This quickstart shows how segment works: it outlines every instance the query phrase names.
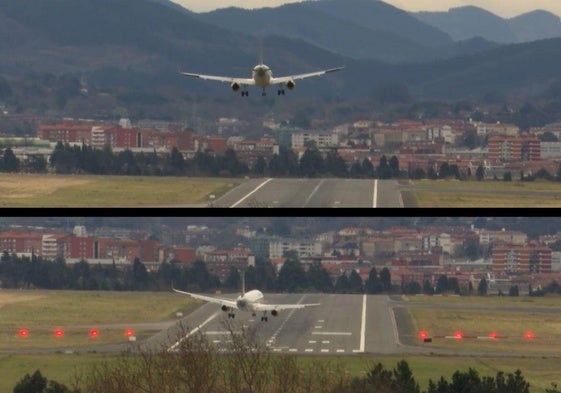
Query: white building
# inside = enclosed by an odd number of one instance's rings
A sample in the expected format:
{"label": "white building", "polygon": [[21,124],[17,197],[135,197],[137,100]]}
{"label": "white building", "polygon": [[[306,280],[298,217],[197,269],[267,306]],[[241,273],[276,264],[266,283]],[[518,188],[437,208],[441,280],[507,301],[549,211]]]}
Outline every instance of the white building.
{"label": "white building", "polygon": [[291,137],[291,142],[292,148],[300,148],[305,147],[308,142],[314,142],[318,148],[329,147],[335,147],[339,145],[339,135],[336,133],[321,133],[299,132],[294,132]]}
{"label": "white building", "polygon": [[315,240],[305,240],[283,239],[278,240],[274,240],[269,243],[269,259],[281,258],[288,251],[296,251],[299,258],[321,256],[323,251],[322,242]]}

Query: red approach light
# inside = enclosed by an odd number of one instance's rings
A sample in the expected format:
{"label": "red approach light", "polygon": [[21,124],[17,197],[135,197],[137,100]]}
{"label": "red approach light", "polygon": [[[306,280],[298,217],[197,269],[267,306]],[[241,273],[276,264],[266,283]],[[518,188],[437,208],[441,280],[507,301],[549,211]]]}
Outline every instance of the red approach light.
{"label": "red approach light", "polygon": [[427,337],[428,339],[428,332],[426,331],[420,331],[418,335],[418,337],[422,340],[426,339]]}
{"label": "red approach light", "polygon": [[18,333],[21,338],[27,338],[29,334],[28,330],[24,328],[20,329]]}
{"label": "red approach light", "polygon": [[89,333],[90,337],[93,338],[97,338],[99,335],[99,331],[96,329],[91,329]]}
{"label": "red approach light", "polygon": [[497,333],[495,332],[491,332],[489,335],[490,338],[493,339],[497,339],[499,337]]}
{"label": "red approach light", "polygon": [[527,331],[524,335],[524,336],[526,340],[530,340],[534,339],[534,333],[530,331]]}
{"label": "red approach light", "polygon": [[125,335],[130,338],[131,337],[135,336],[134,335],[134,331],[132,329],[128,329],[125,331]]}
{"label": "red approach light", "polygon": [[61,329],[59,328],[54,331],[54,334],[56,338],[60,338],[64,336],[64,331]]}
{"label": "red approach light", "polygon": [[464,336],[462,331],[458,331],[454,332],[454,335],[453,335],[455,339],[462,339],[463,337]]}

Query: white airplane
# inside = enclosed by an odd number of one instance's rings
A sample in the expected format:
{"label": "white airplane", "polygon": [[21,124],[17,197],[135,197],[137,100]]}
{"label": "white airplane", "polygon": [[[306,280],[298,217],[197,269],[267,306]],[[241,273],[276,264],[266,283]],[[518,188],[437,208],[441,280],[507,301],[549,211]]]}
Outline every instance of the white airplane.
{"label": "white airplane", "polygon": [[310,77],[319,76],[343,69],[345,67],[338,67],[309,73],[278,77],[273,77],[271,68],[265,64],[260,60],[258,65],[253,68],[252,78],[242,78],[208,75],[185,72],[181,72],[182,75],[199,78],[205,80],[211,80],[230,83],[231,89],[236,92],[241,90],[241,96],[248,96],[249,93],[245,86],[254,86],[263,87],[262,96],[266,95],[265,88],[272,85],[279,85],[277,93],[280,95],[285,95],[285,86],[291,91],[296,85],[295,80],[305,79]]}
{"label": "white airplane", "polygon": [[319,303],[311,304],[270,304],[262,303],[264,296],[262,292],[258,290],[251,290],[245,294],[245,287],[244,280],[242,277],[242,293],[235,300],[231,299],[221,298],[181,291],[176,289],[172,285],[172,290],[178,293],[184,294],[196,299],[207,302],[219,304],[222,311],[228,312],[228,318],[235,318],[235,310],[251,312],[254,317],[258,311],[262,313],[261,321],[268,322],[267,312],[270,312],[272,316],[278,316],[281,310],[292,309],[299,309],[307,307],[320,305]]}

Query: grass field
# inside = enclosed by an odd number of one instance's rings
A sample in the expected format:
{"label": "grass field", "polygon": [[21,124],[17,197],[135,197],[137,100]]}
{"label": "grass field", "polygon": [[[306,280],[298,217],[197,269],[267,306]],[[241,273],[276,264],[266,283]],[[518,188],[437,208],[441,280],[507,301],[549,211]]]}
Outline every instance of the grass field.
{"label": "grass field", "polygon": [[[520,297],[484,297],[474,296],[468,297],[446,296],[418,296],[409,298],[411,302],[427,304],[428,307],[411,308],[410,312],[414,319],[418,330],[425,330],[434,339],[430,346],[448,348],[475,349],[485,351],[505,351],[514,354],[522,355],[530,353],[547,355],[558,354],[558,347],[561,342],[561,314],[551,309],[561,307],[561,297],[540,298]],[[483,309],[477,310],[430,308],[430,304],[464,305],[488,307],[509,307],[514,311]],[[442,336],[453,336],[455,332],[462,332],[466,338],[461,340],[446,338]],[[495,340],[481,337],[489,337],[492,331],[500,338]],[[528,339],[525,333],[531,333],[534,338]],[[515,311],[516,308],[524,308],[524,311]]]}
{"label": "grass field", "polygon": [[[93,341],[88,336],[88,329],[93,326],[100,326],[99,343],[123,342],[123,328],[129,324],[139,324],[138,336],[151,334],[153,328],[141,328],[146,324],[174,320],[176,312],[180,311],[186,314],[200,304],[172,293],[45,291],[0,291],[0,350],[14,350],[39,347],[48,348],[88,345]],[[554,314],[547,314],[545,318],[525,313],[499,312],[491,317],[482,312],[446,310],[423,308],[413,308],[418,324],[426,322],[444,330],[456,327],[459,323],[467,335],[471,330],[486,333],[491,325],[513,329],[535,327],[536,339],[531,342],[520,342],[522,352],[508,344],[507,351],[512,350],[512,356],[489,357],[435,355],[367,357],[356,356],[346,357],[299,357],[300,362],[324,362],[353,376],[359,376],[379,362],[391,370],[400,359],[406,359],[422,389],[426,388],[429,379],[437,380],[441,375],[450,380],[454,371],[474,368],[482,375],[495,376],[497,371],[512,372],[519,368],[530,383],[532,393],[543,392],[552,382],[561,383],[561,359],[547,357],[558,349],[561,342],[561,318]],[[120,355],[95,353],[85,349],[74,353],[17,353],[0,355],[0,392],[11,391],[16,383],[27,373],[40,369],[43,376],[70,385],[75,375],[104,360],[115,360]],[[560,307],[561,298],[457,297],[409,297],[411,302],[443,303],[456,304],[463,302],[473,305],[547,308]],[[546,348],[542,348],[540,332],[545,328],[551,331],[553,341],[549,341]],[[62,340],[54,338],[51,330],[56,326],[64,327],[66,334]],[[29,328],[30,336],[24,340],[18,337],[17,330],[22,327]],[[531,345],[531,351],[543,350],[543,356],[529,357],[523,353]],[[463,350],[471,345],[467,340],[462,340]],[[452,340],[445,345],[459,345],[457,341]],[[33,338],[34,333],[43,339]]]}
{"label": "grass field", "polygon": [[[94,344],[106,344],[126,342],[125,330],[132,328],[137,337],[142,338],[160,330],[158,323],[175,320],[177,312],[190,313],[199,303],[172,293],[122,292],[35,291],[0,291],[0,350],[7,350],[35,348],[59,348],[71,346],[88,346]],[[89,334],[91,329],[96,329],[100,332],[97,338],[91,338]],[[56,337],[54,331],[59,328],[64,330],[64,337]],[[29,335],[24,338],[19,335],[20,329],[28,329]]]}
{"label": "grass field", "polygon": [[438,181],[422,180],[411,182],[412,189],[418,200],[419,207],[549,207],[561,207],[561,183],[546,181],[523,182],[519,181],[506,182],[500,181]]}
{"label": "grass field", "polygon": [[163,177],[94,176],[11,174],[0,174],[0,207],[153,207],[203,205],[209,202],[209,195],[220,196],[241,183],[243,179]]}

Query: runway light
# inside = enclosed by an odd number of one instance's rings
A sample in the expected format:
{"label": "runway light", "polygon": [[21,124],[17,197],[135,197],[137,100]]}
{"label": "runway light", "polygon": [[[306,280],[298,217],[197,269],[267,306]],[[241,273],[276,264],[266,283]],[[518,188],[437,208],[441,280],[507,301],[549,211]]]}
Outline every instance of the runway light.
{"label": "runway light", "polygon": [[130,338],[131,337],[135,336],[134,335],[134,331],[132,329],[128,329],[125,331],[125,335]]}
{"label": "runway light", "polygon": [[496,339],[498,338],[498,334],[495,332],[491,332],[489,335],[490,338],[492,339]]}
{"label": "runway light", "polygon": [[526,340],[530,340],[534,339],[534,333],[530,331],[527,331],[524,335],[524,336]]}
{"label": "runway light", "polygon": [[427,337],[428,339],[428,332],[426,331],[420,331],[418,335],[418,337],[422,340],[426,339]]}
{"label": "runway light", "polygon": [[453,337],[456,339],[462,339],[463,337],[463,332],[461,331],[455,331]]}
{"label": "runway light", "polygon": [[20,329],[18,333],[19,335],[19,337],[23,338],[27,338],[29,334],[28,330],[24,328]]}
{"label": "runway light", "polygon": [[54,331],[54,334],[57,339],[58,338],[62,338],[64,335],[64,331],[61,329],[59,328]]}
{"label": "runway light", "polygon": [[89,333],[90,337],[93,338],[97,338],[99,335],[99,331],[96,329],[91,329]]}

